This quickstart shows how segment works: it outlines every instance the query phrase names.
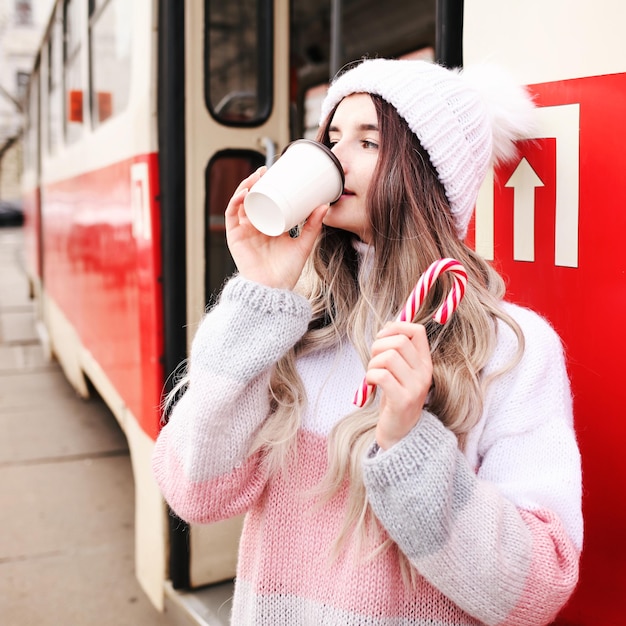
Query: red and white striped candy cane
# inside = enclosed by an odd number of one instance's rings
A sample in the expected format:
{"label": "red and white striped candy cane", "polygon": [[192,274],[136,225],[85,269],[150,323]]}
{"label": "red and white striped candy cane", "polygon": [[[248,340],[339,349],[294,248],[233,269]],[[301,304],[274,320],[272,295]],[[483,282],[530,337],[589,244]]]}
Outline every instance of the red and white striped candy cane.
{"label": "red and white striped candy cane", "polygon": [[[410,295],[404,307],[398,316],[396,321],[412,321],[434,283],[442,273],[449,272],[453,275],[453,285],[445,300],[431,317],[441,325],[446,323],[458,306],[464,295],[467,282],[467,274],[465,269],[459,261],[451,258],[443,258],[432,263],[419,279],[414,289]],[[369,396],[373,391],[374,387],[368,384],[365,377],[354,397],[353,403],[358,407],[363,407]]]}

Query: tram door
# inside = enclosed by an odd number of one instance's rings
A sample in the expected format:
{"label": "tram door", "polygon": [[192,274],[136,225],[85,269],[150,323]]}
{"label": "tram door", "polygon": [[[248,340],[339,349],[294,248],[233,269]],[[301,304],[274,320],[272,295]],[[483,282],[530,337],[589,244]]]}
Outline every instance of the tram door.
{"label": "tram door", "polygon": [[626,612],[626,467],[624,456],[626,391],[623,358],[626,348],[626,262],[623,252],[626,229],[626,189],[624,185],[626,126],[626,58],[623,35],[626,7],[621,0],[601,0],[591,3],[562,0],[528,0],[518,3],[484,0],[465,2],[464,29],[464,65],[491,59],[511,69],[534,92],[539,109],[539,125],[533,141],[521,142],[519,160],[490,177],[481,192],[476,215],[475,238],[477,250],[494,261],[508,280],[508,298],[535,309],[550,320],[563,339],[574,396],[575,425],[582,455],[585,534],[579,586],[555,624],[583,626],[624,623]]}
{"label": "tram door", "polygon": [[[226,247],[223,212],[238,182],[262,164],[270,164],[292,139],[315,134],[319,112],[319,97],[329,80],[343,64],[365,56],[398,56],[424,49],[432,51],[435,37],[435,0],[416,0],[408,10],[404,0],[392,0],[375,6],[367,0],[245,0],[235,3],[225,0],[186,1],[185,7],[186,188],[187,336],[188,345],[207,305],[214,299],[234,266]],[[232,520],[206,527],[191,527],[181,542],[189,546],[189,580],[180,585],[194,587],[234,576],[240,520]]]}
{"label": "tram door", "polygon": [[[225,0],[188,0],[185,12],[186,186],[187,336],[189,344],[206,307],[217,295],[225,280],[235,269],[226,245],[224,222],[224,211],[233,192],[240,181],[262,165],[273,161],[274,155],[289,142],[289,0],[247,0],[235,3]],[[189,586],[193,587],[230,578],[234,575],[241,520],[236,519],[205,526],[189,527]]]}

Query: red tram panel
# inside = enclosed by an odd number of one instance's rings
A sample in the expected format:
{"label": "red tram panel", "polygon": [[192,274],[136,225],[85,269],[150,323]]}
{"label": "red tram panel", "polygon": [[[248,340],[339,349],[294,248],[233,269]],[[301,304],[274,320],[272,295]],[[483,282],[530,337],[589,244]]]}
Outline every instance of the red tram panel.
{"label": "red tram panel", "polygon": [[44,253],[46,260],[44,280],[48,293],[76,330],[82,343],[92,355],[147,434],[155,438],[159,428],[159,407],[163,385],[162,358],[163,333],[161,315],[160,253],[158,160],[154,153],[134,157],[76,177],[44,186]]}

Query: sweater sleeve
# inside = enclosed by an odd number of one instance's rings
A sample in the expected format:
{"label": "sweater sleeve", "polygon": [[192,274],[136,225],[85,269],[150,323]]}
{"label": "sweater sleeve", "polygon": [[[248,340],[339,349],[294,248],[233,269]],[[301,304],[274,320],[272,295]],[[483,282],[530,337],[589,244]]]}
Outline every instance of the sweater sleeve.
{"label": "sweater sleeve", "polygon": [[179,516],[186,521],[204,523],[237,515],[247,510],[264,486],[265,480],[259,469],[258,458],[248,456],[252,440],[270,411],[268,388],[272,367],[305,333],[311,316],[310,306],[305,299],[289,291],[272,289],[236,276],[225,286],[219,302],[202,320],[192,343],[188,373],[188,388],[173,409],[169,420],[158,436],[153,455],[153,471],[165,499]]}
{"label": "sweater sleeve", "polygon": [[[421,575],[464,610],[488,625],[539,626],[550,622],[571,594],[577,581],[582,534],[580,457],[572,424],[571,398],[560,341],[549,325],[529,311],[521,323],[527,342],[523,359],[515,368],[495,381],[487,399],[479,451],[480,466],[473,469],[458,448],[456,437],[434,416],[426,412],[408,436],[390,449],[368,457],[364,463],[364,477],[369,500],[378,519]],[[499,349],[511,355],[510,336],[499,341]]]}

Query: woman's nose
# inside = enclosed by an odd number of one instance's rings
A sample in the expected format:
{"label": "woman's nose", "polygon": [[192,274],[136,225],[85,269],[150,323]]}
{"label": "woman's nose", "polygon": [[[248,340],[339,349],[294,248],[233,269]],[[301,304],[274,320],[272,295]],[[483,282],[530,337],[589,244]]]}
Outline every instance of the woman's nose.
{"label": "woman's nose", "polygon": [[341,146],[340,141],[331,148],[332,153],[338,158],[345,175],[347,167],[347,160],[346,156],[345,151]]}

